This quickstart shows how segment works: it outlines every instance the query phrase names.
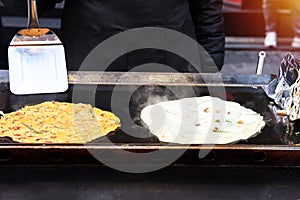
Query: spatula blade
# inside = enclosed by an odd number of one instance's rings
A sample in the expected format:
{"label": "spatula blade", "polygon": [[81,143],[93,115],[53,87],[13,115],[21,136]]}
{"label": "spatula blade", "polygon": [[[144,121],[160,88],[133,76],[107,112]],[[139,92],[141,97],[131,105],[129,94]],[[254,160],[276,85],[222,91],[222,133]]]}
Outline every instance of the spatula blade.
{"label": "spatula blade", "polygon": [[56,45],[38,45],[14,46],[10,46],[8,50],[9,64],[9,70],[10,88],[11,92],[18,95],[29,94],[48,93],[52,93],[65,92],[68,88],[67,72],[65,60],[65,54],[63,45],[58,44]]}

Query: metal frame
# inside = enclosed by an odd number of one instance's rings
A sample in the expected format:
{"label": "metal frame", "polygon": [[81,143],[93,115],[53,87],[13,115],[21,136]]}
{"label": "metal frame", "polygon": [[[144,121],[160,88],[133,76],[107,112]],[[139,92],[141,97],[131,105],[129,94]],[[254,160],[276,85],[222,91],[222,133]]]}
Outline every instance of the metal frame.
{"label": "metal frame", "polygon": [[[218,73],[175,73],[147,72],[111,72],[103,71],[105,72],[95,71],[68,71],[68,78],[69,84],[97,85],[145,85],[186,86],[210,86],[243,87],[260,87],[270,82],[274,77],[273,75],[262,74],[260,75],[247,74],[239,75],[226,75]],[[0,70],[0,82],[5,84],[9,83],[9,74],[8,70]]]}

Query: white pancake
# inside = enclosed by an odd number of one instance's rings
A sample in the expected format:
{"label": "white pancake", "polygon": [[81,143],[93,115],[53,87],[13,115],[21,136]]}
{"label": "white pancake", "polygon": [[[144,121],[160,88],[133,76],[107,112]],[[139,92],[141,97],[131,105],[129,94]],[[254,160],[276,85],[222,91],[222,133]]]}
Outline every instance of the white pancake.
{"label": "white pancake", "polygon": [[178,100],[163,102],[145,107],[141,113],[141,118],[148,127],[152,134],[156,135],[161,142],[184,144],[226,144],[235,142],[241,140],[245,140],[259,133],[265,125],[265,123],[262,116],[250,109],[244,107],[237,103],[223,100],[215,97],[206,96],[204,97],[195,97]]}

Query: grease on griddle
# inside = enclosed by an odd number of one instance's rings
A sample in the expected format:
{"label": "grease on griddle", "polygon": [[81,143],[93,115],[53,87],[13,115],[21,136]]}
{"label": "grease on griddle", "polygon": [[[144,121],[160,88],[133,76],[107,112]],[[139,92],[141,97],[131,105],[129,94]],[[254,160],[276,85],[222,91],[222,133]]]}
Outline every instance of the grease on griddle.
{"label": "grease on griddle", "polygon": [[300,146],[300,120],[295,120],[297,121],[289,121],[288,125],[287,123],[285,139],[286,141],[289,145],[293,145]]}

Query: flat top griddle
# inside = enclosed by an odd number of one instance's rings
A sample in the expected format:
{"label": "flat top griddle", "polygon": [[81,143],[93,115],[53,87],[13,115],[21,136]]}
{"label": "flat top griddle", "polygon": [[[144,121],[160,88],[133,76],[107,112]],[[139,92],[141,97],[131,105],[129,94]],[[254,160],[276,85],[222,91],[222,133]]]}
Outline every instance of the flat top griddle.
{"label": "flat top griddle", "polygon": [[[128,95],[128,91],[133,91],[129,105],[130,115],[135,123],[130,125],[122,124],[122,128],[110,134],[106,137],[98,139],[85,145],[75,144],[24,144],[14,143],[6,138],[0,140],[0,162],[1,154],[5,158],[14,153],[20,156],[25,152],[37,151],[35,157],[45,161],[41,163],[47,163],[42,156],[43,152],[56,152],[51,156],[70,156],[69,160],[63,159],[63,163],[73,164],[78,162],[86,164],[93,162],[86,158],[86,154],[82,154],[82,150],[97,151],[113,151],[116,155],[120,149],[132,152],[151,152],[157,150],[173,151],[186,150],[187,154],[177,161],[182,164],[202,164],[200,163],[219,165],[249,164],[262,165],[300,165],[300,148],[293,144],[298,143],[298,137],[288,132],[287,126],[283,124],[273,112],[271,101],[265,94],[261,87],[271,81],[274,77],[270,75],[232,75],[177,73],[156,73],[136,72],[132,73],[118,72],[69,72],[69,80],[70,86],[68,91],[64,93],[15,96],[9,90],[7,71],[0,71],[1,76],[0,83],[0,109],[4,112],[10,112],[21,108],[26,105],[32,105],[46,101],[57,101],[91,103],[82,101],[75,93],[82,97],[92,97],[94,106],[111,111],[111,104],[112,92],[117,90],[118,94]],[[250,139],[232,144],[222,145],[183,145],[162,143],[143,126],[139,118],[140,111],[145,106],[149,96],[154,95],[158,97],[162,96],[172,100],[177,98],[172,92],[173,87],[181,90],[194,89],[196,96],[203,96],[210,95],[209,91],[210,87],[216,89],[221,88],[225,89],[227,100],[236,102],[261,114],[264,118],[266,124],[261,133]],[[198,151],[205,149],[212,151],[206,160],[190,158],[197,155]],[[122,117],[122,105],[113,113]],[[183,92],[181,97],[188,97]],[[127,161],[134,158],[126,157]],[[121,118],[121,122],[126,120]],[[12,163],[11,159],[7,163]]]}

